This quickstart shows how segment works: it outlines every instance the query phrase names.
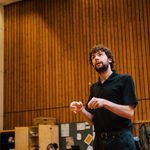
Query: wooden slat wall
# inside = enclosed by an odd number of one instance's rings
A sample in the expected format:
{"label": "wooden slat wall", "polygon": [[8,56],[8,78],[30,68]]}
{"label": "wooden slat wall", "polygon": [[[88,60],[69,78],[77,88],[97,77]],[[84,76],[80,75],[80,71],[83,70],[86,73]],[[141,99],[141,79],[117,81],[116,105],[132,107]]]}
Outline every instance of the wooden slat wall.
{"label": "wooden slat wall", "polygon": [[58,123],[84,121],[81,117],[70,112],[69,105],[72,100],[82,100],[85,105],[88,98],[89,88],[92,83],[97,80],[97,74],[89,64],[88,55],[90,48],[96,44],[101,43],[109,47],[113,52],[116,59],[116,70],[120,73],[126,73],[131,74],[135,82],[137,96],[139,103],[135,113],[134,122],[138,124],[144,121],[150,123],[150,67],[149,63],[150,49],[150,0],[37,0],[25,0],[11,5],[5,6],[5,40],[4,63],[5,67],[4,78],[4,129],[12,129],[16,126],[23,126],[32,125],[33,118],[41,116],[49,116],[57,118]]}

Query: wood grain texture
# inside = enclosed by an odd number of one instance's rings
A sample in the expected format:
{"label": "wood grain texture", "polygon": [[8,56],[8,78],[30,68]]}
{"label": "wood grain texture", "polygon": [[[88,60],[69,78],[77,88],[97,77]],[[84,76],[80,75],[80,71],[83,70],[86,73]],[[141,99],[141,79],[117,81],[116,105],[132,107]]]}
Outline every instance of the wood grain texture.
{"label": "wood grain texture", "polygon": [[5,6],[5,31],[4,72],[4,125],[5,129],[14,129],[15,126],[28,125],[32,125],[33,118],[41,116],[46,117],[57,117],[57,123],[74,122],[84,121],[81,116],[75,115],[70,111],[69,106],[70,102],[74,100],[82,100],[85,105],[89,95],[90,85],[97,80],[97,74],[89,63],[88,55],[90,48],[97,44],[102,43],[111,49],[114,54],[116,64],[115,69],[120,73],[126,73],[132,75],[136,86],[136,93],[139,104],[135,110],[135,115],[133,122],[141,122],[150,120],[150,67],[149,63],[150,53],[150,1],[148,0],[91,0],[38,0],[28,0]]}

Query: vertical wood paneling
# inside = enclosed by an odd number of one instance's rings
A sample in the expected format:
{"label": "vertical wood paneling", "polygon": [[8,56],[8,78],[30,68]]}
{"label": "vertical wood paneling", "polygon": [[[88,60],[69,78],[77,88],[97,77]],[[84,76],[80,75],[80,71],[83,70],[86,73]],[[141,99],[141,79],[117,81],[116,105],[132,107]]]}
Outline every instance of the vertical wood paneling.
{"label": "vertical wood paneling", "polygon": [[5,68],[4,83],[4,125],[5,129],[12,129],[16,126],[27,125],[32,125],[33,118],[41,116],[49,116],[57,118],[58,123],[83,121],[83,118],[70,112],[69,105],[72,100],[82,100],[85,105],[88,98],[90,85],[97,80],[97,74],[90,65],[88,55],[90,48],[96,44],[101,43],[107,46],[113,51],[116,62],[116,68],[119,73],[126,73],[131,74],[135,82],[136,88],[136,92],[139,103],[135,111],[135,116],[133,120],[137,125],[143,121],[150,122],[150,71],[149,67],[150,45],[149,37],[150,29],[150,2],[147,0],[104,0],[56,0],[39,0],[38,3],[34,0],[26,0],[11,5],[5,6],[5,39],[4,64]]}

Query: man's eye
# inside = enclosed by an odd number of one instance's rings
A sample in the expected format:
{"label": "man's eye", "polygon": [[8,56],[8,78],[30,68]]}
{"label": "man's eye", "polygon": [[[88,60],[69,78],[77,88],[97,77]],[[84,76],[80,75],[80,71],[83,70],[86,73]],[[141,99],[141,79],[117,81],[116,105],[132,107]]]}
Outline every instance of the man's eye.
{"label": "man's eye", "polygon": [[94,57],[96,56],[92,56],[92,59],[96,58]]}
{"label": "man's eye", "polygon": [[102,53],[98,53],[98,56],[102,56]]}

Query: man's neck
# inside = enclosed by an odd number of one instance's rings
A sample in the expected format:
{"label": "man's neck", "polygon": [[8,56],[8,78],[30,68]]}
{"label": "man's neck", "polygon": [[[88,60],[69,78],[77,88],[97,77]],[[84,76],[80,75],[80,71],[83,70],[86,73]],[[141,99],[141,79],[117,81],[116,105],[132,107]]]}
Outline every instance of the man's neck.
{"label": "man's neck", "polygon": [[112,73],[112,71],[109,67],[105,72],[99,73],[99,78],[100,76],[101,83],[104,83],[109,77]]}

